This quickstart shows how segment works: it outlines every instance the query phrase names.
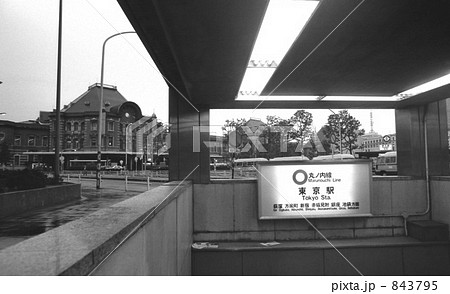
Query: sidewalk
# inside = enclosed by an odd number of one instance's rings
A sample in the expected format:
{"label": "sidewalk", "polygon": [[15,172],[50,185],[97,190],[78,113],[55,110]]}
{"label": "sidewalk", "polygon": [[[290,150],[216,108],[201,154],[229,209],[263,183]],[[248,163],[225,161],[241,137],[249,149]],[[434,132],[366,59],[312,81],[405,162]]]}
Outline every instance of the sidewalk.
{"label": "sidewalk", "polygon": [[[125,180],[126,176],[129,181],[141,181],[160,182],[168,182],[168,176],[157,177],[149,175],[141,175],[130,173],[127,175],[118,173],[101,174],[101,178],[104,179]],[[79,179],[96,179],[96,173],[90,173],[86,175],[81,175],[83,174],[76,172],[78,173],[62,173],[61,176],[65,182],[66,180],[73,181]]]}

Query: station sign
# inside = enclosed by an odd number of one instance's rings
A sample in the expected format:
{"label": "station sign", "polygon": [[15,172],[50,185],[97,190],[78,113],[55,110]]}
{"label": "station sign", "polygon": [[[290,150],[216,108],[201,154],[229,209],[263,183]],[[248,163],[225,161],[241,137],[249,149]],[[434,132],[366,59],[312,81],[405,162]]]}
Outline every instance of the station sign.
{"label": "station sign", "polygon": [[382,151],[389,151],[393,150],[393,146],[390,144],[381,144],[383,145],[379,145],[379,150]]}
{"label": "station sign", "polygon": [[259,219],[310,218],[341,217],[370,216],[371,212],[372,179],[371,160],[344,160],[342,161],[306,161],[262,162],[257,165],[258,183],[258,203]]}

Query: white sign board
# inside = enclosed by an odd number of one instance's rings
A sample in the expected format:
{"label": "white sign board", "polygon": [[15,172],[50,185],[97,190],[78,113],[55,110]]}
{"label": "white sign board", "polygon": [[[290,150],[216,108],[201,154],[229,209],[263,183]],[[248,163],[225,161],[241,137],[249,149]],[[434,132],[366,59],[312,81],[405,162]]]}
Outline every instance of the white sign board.
{"label": "white sign board", "polygon": [[390,144],[382,144],[384,145],[379,145],[379,149],[383,151],[386,151],[393,150],[392,145]]}
{"label": "white sign board", "polygon": [[333,161],[270,162],[258,164],[258,202],[260,219],[271,219],[317,217],[346,217],[371,215],[371,197],[372,177],[371,164],[370,160],[346,160],[342,161]]}

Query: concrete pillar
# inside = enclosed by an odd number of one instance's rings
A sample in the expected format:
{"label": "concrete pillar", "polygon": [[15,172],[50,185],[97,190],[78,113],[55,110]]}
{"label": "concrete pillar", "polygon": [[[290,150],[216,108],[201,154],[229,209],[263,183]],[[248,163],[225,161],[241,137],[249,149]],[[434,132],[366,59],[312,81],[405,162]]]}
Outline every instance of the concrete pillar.
{"label": "concrete pillar", "polygon": [[449,175],[449,159],[448,142],[446,100],[435,102],[426,105],[409,107],[400,109],[396,109],[396,126],[398,165],[398,174],[408,176],[425,177],[425,129],[426,127],[429,173],[430,176],[443,175]]}
{"label": "concrete pillar", "polygon": [[[196,183],[209,183],[210,178],[209,171],[209,150],[203,142],[209,141],[209,110],[191,106],[178,92],[169,87],[169,117],[171,140],[171,146],[169,150],[169,180],[174,181],[179,181],[186,178]],[[194,148],[194,131],[199,129],[201,127],[200,138],[200,152]],[[188,178],[187,176],[195,169],[195,170]]]}
{"label": "concrete pillar", "polygon": [[447,100],[442,100],[429,104],[428,107],[426,116],[427,136],[428,139],[429,169],[430,176],[450,175],[449,166],[449,154],[447,116]]}

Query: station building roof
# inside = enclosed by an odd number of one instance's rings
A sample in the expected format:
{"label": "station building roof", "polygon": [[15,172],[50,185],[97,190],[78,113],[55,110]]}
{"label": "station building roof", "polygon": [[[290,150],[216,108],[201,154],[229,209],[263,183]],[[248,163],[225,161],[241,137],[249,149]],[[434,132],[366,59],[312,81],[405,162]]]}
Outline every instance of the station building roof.
{"label": "station building roof", "polygon": [[[216,108],[396,108],[423,104],[447,98],[450,92],[450,86],[445,84],[436,89],[415,95],[399,95],[405,91],[450,73],[450,19],[447,14],[450,9],[450,0],[395,0],[321,0],[304,27],[298,35],[268,81],[257,99],[249,101],[236,100],[260,29],[269,4],[268,0],[239,0],[217,1],[204,0],[188,1],[155,1],[117,0],[164,77],[193,104]],[[299,95],[311,95],[318,98],[302,101],[284,98]],[[355,99],[331,99],[337,96],[351,96]],[[264,96],[269,94],[272,99],[265,100]]]}

